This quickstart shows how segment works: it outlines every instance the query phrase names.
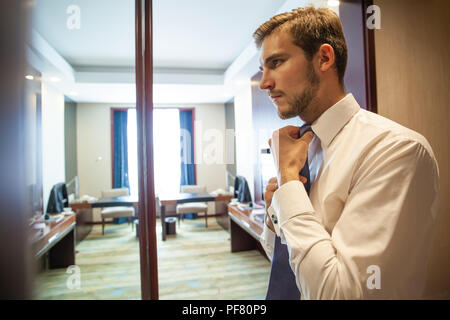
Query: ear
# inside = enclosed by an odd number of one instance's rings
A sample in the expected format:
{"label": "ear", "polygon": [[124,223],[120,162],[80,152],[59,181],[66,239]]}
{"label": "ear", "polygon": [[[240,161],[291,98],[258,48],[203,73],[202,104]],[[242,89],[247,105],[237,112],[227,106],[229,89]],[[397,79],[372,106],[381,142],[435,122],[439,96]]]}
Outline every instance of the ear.
{"label": "ear", "polygon": [[328,44],[322,44],[319,49],[317,54],[318,54],[319,65],[319,69],[324,72],[331,68],[335,63],[335,57],[334,50],[332,46]]}

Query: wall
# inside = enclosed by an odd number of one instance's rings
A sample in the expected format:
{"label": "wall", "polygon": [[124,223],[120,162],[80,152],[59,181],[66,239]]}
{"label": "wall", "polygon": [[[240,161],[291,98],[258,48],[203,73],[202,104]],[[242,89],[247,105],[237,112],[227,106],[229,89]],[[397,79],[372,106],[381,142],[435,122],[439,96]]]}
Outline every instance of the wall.
{"label": "wall", "polygon": [[77,122],[77,105],[75,102],[65,101],[65,108],[64,115],[65,119],[64,123],[65,129],[65,165],[66,183],[70,182],[77,174],[77,130],[76,126]]}
{"label": "wall", "polygon": [[253,200],[254,198],[254,170],[253,166],[254,162],[253,147],[252,112],[252,96],[250,78],[247,84],[241,85],[235,96],[235,117],[236,139],[236,173],[246,178]]}
{"label": "wall", "polygon": [[[111,140],[110,107],[126,107],[131,105],[116,105],[96,103],[78,103],[77,108],[77,155],[80,196],[86,195],[100,197],[102,190],[112,188],[111,163]],[[207,154],[212,150],[212,141],[205,137],[204,133],[211,129],[215,129],[217,133],[225,136],[225,111],[224,104],[200,104],[195,106],[189,105],[176,105],[176,107],[195,107],[195,119],[201,126],[202,135],[195,131],[196,139],[196,147],[195,161],[199,162],[196,167],[197,173],[197,184],[207,185],[207,191],[213,191],[220,188],[225,189],[226,163],[222,160],[217,163],[208,163]],[[101,221],[99,210],[94,210],[94,221]],[[214,204],[210,203],[209,208],[209,214],[215,214]]]}
{"label": "wall", "polygon": [[64,95],[60,93],[50,85],[46,83],[42,83],[42,176],[43,190],[44,212],[46,211],[50,191],[54,184],[61,182],[65,182],[65,164],[64,131]]}
{"label": "wall", "polygon": [[[226,180],[227,184],[227,188],[231,186],[234,187],[234,181],[233,176],[236,176],[236,140],[234,137],[233,141],[229,141],[226,145],[225,149],[228,154],[226,158],[232,161],[227,161],[226,166],[227,173],[230,174]],[[233,99],[225,103],[225,124],[226,130],[233,130],[235,133],[235,126],[234,103],[234,99]]]}
{"label": "wall", "polygon": [[112,187],[111,166],[111,147],[110,104],[86,103],[78,103],[77,110],[77,157],[79,181],[79,190],[80,196],[87,195],[97,197],[101,197],[101,191]]}
{"label": "wall", "polygon": [[426,294],[431,297],[443,297],[450,298],[450,213],[449,186],[450,176],[449,167],[450,145],[449,141],[450,131],[450,109],[447,104],[450,100],[449,82],[450,62],[448,58],[450,53],[448,12],[450,12],[450,2],[445,0],[416,1],[404,0],[395,1],[385,0],[377,0],[373,2],[381,8],[381,29],[375,31],[376,65],[378,113],[418,132],[425,136],[431,144],[438,162],[440,173],[441,199],[441,210],[438,218],[427,284]]}

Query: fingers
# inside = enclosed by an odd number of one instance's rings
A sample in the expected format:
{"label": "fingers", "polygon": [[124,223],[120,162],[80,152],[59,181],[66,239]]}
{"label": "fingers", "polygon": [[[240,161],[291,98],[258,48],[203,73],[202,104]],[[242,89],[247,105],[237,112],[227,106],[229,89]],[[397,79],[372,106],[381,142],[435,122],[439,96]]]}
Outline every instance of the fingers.
{"label": "fingers", "polygon": [[299,177],[301,178],[299,178],[302,183],[305,184],[306,184],[307,180],[307,178],[302,176]]}
{"label": "fingers", "polygon": [[287,134],[291,137],[298,140],[300,132],[300,127],[294,126],[287,126],[282,129],[285,130],[286,130]]}
{"label": "fingers", "polygon": [[271,177],[268,182],[270,183],[268,184],[273,184],[278,182],[277,177]]}
{"label": "fingers", "polygon": [[310,144],[314,136],[314,133],[311,131],[309,131],[303,135],[300,139],[301,140],[305,142],[309,145],[309,142]]}

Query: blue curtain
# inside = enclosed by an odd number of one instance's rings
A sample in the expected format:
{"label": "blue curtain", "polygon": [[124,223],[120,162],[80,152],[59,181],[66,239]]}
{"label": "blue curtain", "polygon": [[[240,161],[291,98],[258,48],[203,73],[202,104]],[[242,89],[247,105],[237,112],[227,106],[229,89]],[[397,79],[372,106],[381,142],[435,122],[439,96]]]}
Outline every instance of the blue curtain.
{"label": "blue curtain", "polygon": [[180,131],[181,133],[180,138],[181,152],[180,150],[181,162],[181,177],[180,186],[185,185],[191,185],[195,184],[194,168],[193,135],[192,121],[193,117],[193,110],[180,110],[179,114],[180,118]]}
{"label": "blue curtain", "polygon": [[113,117],[114,125],[114,175],[113,188],[129,188],[128,169],[128,157],[127,134],[127,111],[114,111]]}

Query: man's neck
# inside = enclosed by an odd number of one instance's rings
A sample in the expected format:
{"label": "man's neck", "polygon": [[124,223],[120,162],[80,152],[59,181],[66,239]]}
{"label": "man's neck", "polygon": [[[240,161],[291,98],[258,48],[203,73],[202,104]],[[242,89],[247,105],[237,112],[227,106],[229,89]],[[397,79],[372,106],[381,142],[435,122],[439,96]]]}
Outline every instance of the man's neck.
{"label": "man's neck", "polygon": [[331,90],[321,93],[319,89],[319,91],[316,98],[312,102],[310,108],[312,112],[306,115],[302,115],[301,118],[305,123],[311,124],[315,121],[327,110],[345,97],[347,93],[343,89],[339,88],[338,90],[334,90],[334,92]]}

